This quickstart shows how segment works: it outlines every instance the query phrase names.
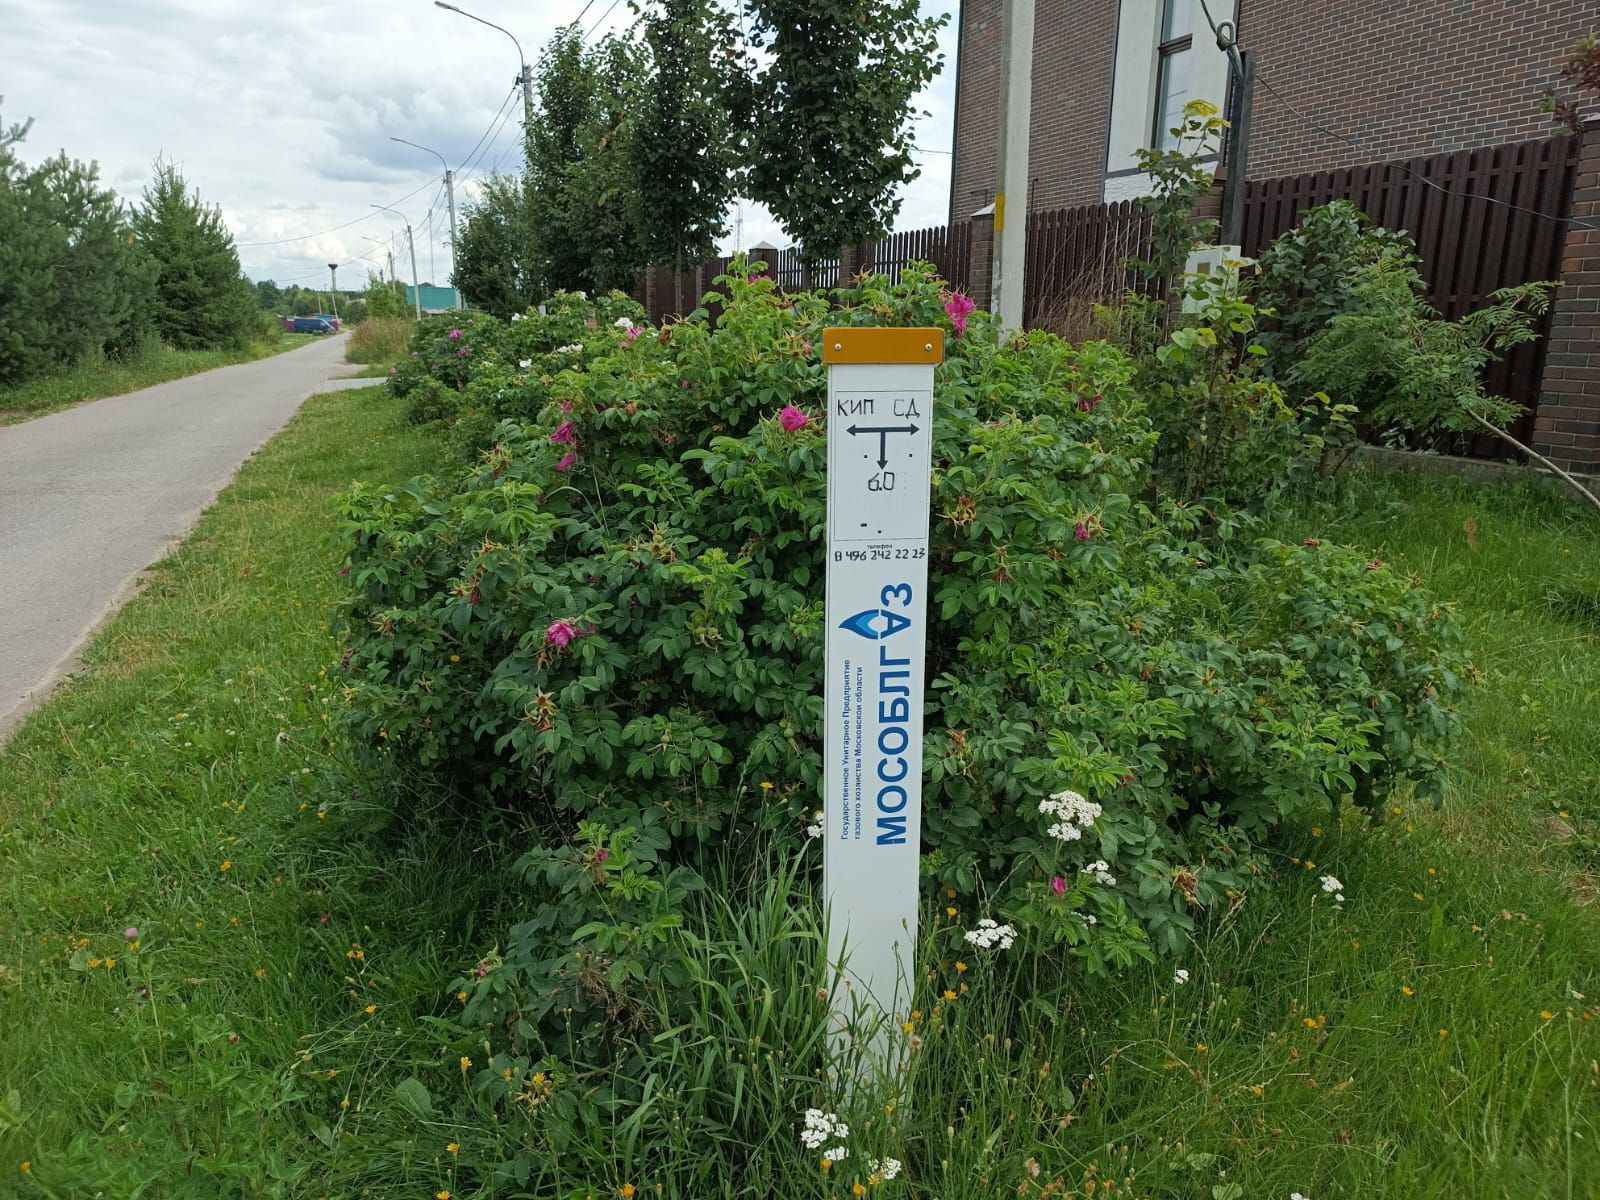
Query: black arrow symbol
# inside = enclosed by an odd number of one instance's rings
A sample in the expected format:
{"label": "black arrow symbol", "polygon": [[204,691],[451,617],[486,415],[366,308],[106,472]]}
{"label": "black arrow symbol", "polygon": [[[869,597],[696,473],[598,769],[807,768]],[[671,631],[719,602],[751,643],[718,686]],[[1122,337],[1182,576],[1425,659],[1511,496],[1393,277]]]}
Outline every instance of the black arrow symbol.
{"label": "black arrow symbol", "polygon": [[894,434],[902,434],[915,435],[918,431],[918,427],[913,424],[901,427],[864,427],[853,425],[847,428],[846,432],[853,436],[860,434],[878,434],[880,444],[877,465],[882,469],[887,466],[887,436]]}

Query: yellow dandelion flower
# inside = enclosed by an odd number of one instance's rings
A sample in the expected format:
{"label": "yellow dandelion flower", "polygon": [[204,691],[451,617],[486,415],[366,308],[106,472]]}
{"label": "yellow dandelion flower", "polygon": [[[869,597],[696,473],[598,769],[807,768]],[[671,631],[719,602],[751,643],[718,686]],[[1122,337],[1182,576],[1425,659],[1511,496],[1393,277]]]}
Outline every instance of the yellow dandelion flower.
{"label": "yellow dandelion flower", "polygon": [[231,870],[233,865],[230,858],[222,861],[220,867],[220,871],[225,873]]}
{"label": "yellow dandelion flower", "polygon": [[947,989],[944,993],[944,999],[948,1002],[952,1002],[958,999],[958,993],[951,989]]}
{"label": "yellow dandelion flower", "polygon": [[1314,1018],[1308,1017],[1303,1019],[1302,1024],[1309,1029],[1314,1029],[1318,1027],[1318,1021]]}
{"label": "yellow dandelion flower", "polygon": [[468,993],[464,990],[457,992],[457,998],[459,1002],[464,1003],[468,1000]]}
{"label": "yellow dandelion flower", "polygon": [[1208,1052],[1208,1045],[1204,1043],[1196,1043],[1195,1049],[1198,1055],[1206,1055]]}
{"label": "yellow dandelion flower", "polygon": [[229,917],[229,924],[232,926],[237,926],[241,924],[240,918],[236,916]]}
{"label": "yellow dandelion flower", "polygon": [[1322,827],[1319,826],[1313,827],[1312,832],[1313,837],[1317,838],[1321,838],[1324,834]]}
{"label": "yellow dandelion flower", "polygon": [[762,791],[767,792],[773,790],[775,785],[771,781],[762,780],[759,786]]}
{"label": "yellow dandelion flower", "polygon": [[1549,1010],[1541,1010],[1540,1015],[1541,1019],[1545,1021],[1549,1021],[1553,1019],[1555,1014]]}
{"label": "yellow dandelion flower", "polygon": [[452,1193],[447,1189],[443,1189],[436,1193],[435,1200],[451,1200]]}
{"label": "yellow dandelion flower", "polygon": [[255,977],[259,980],[265,980],[267,973],[265,968],[257,968],[255,972]]}
{"label": "yellow dandelion flower", "polygon": [[103,960],[96,958],[88,960],[86,965],[88,969],[98,969]]}
{"label": "yellow dandelion flower", "polygon": [[1439,1037],[1443,1039],[1447,1038],[1448,1034],[1448,1029],[1441,1028],[1438,1032]]}
{"label": "yellow dandelion flower", "polygon": [[511,1068],[508,1067],[503,1069],[501,1073],[504,1080],[509,1082],[512,1078],[513,1073]]}
{"label": "yellow dandelion flower", "polygon": [[1261,1085],[1253,1085],[1250,1089],[1252,1096],[1259,1098],[1263,1096],[1264,1092],[1264,1087]]}
{"label": "yellow dandelion flower", "polygon": [[376,1013],[378,1007],[374,1004],[370,1004],[365,1007],[364,1012],[368,1015],[372,1015]]}
{"label": "yellow dandelion flower", "polygon": [[461,661],[460,655],[456,654],[449,655],[449,660],[453,663],[457,663]]}
{"label": "yellow dandelion flower", "polygon": [[915,1027],[913,1023],[909,1021],[902,1024],[902,1031],[907,1034],[910,1034],[914,1032]]}
{"label": "yellow dandelion flower", "polygon": [[852,1187],[852,1195],[859,1198],[865,1194],[865,1187],[859,1182],[855,1182]]}
{"label": "yellow dandelion flower", "polygon": [[452,1155],[458,1155],[460,1148],[459,1142],[452,1142],[447,1144],[446,1148],[446,1152]]}
{"label": "yellow dandelion flower", "polygon": [[545,1073],[541,1071],[534,1074],[531,1081],[534,1086],[541,1087],[545,1084],[547,1077]]}
{"label": "yellow dandelion flower", "polygon": [[628,1182],[623,1185],[619,1189],[618,1194],[621,1200],[632,1200],[636,1193],[636,1189],[632,1183]]}
{"label": "yellow dandelion flower", "polygon": [[958,960],[955,964],[955,968],[958,973],[965,973],[968,969],[968,965],[964,962]]}
{"label": "yellow dandelion flower", "polygon": [[1414,989],[1407,985],[1402,985],[1401,990],[1402,994],[1407,997],[1410,997],[1414,995]]}
{"label": "yellow dandelion flower", "polygon": [[104,960],[104,969],[109,970],[113,969],[116,966],[117,960],[109,957]]}
{"label": "yellow dandelion flower", "polygon": [[958,910],[952,906],[946,907],[946,915],[950,918],[955,918],[958,914]]}
{"label": "yellow dandelion flower", "polygon": [[1427,876],[1433,877],[1437,875],[1437,871],[1434,867],[1430,867],[1426,869]]}
{"label": "yellow dandelion flower", "polygon": [[31,1160],[23,1160],[19,1167],[20,1172],[26,1174],[31,1172]]}
{"label": "yellow dandelion flower", "polygon": [[1420,892],[1414,892],[1413,897],[1414,901],[1421,903],[1424,899],[1424,895]]}
{"label": "yellow dandelion flower", "polygon": [[834,1161],[828,1158],[823,1158],[820,1163],[820,1166],[823,1171],[827,1171],[831,1169]]}
{"label": "yellow dandelion flower", "polygon": [[465,1072],[473,1066],[471,1058],[467,1056],[461,1056],[459,1060],[460,1071]]}

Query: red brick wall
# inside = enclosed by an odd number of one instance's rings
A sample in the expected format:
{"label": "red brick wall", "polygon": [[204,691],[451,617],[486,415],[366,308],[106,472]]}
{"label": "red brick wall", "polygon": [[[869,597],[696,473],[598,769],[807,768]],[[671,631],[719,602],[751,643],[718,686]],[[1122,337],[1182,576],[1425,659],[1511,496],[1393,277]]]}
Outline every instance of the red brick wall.
{"label": "red brick wall", "polygon": [[1600,6],[1589,0],[1239,0],[1240,47],[1255,52],[1258,72],[1309,118],[1365,144],[1360,150],[1312,128],[1265,87],[1257,87],[1249,176],[1271,178],[1312,171],[1492,145],[1544,136],[1551,132],[1550,116],[1540,111],[1540,99],[1580,35],[1600,29]]}
{"label": "red brick wall", "polygon": [[[1584,0],[1239,0],[1240,46],[1255,52],[1258,72],[1308,116],[1365,144],[1358,149],[1310,127],[1264,87],[1257,88],[1250,177],[1268,178],[1545,136],[1552,126],[1538,103],[1579,36],[1600,29],[1600,2]],[[1043,0],[1037,4],[1031,149],[1032,209],[1098,203],[1102,195],[1118,0]],[[1001,24],[1001,0],[963,0],[951,217],[961,220],[993,199]]]}
{"label": "red brick wall", "polygon": [[[1030,147],[1030,208],[1039,209],[1101,202],[1116,24],[1116,0],[1047,0],[1037,5]],[[1000,0],[962,0],[960,84],[957,97],[952,199],[952,218],[960,221],[992,201],[995,189],[995,145],[998,123],[998,79],[1002,29]]]}

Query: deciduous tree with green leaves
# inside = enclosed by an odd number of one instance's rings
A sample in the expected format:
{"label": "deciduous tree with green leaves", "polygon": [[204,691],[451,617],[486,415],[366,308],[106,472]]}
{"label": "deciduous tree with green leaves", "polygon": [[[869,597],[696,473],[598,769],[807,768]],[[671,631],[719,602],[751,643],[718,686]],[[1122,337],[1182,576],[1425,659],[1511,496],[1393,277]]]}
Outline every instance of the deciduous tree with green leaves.
{"label": "deciduous tree with green leaves", "polygon": [[920,174],[912,156],[912,100],[942,65],[936,38],[947,17],[920,15],[918,0],[750,0],[751,39],[768,56],[753,81],[750,109],[750,193],[774,212],[809,263],[888,232],[900,206],[899,188]]}
{"label": "deciduous tree with green leaves", "polygon": [[715,253],[717,240],[727,233],[725,215],[740,181],[734,84],[741,80],[732,17],[717,0],[652,0],[639,8],[644,42],[652,69],[639,95],[628,145],[635,180],[639,245],[649,263],[674,266],[674,311],[683,312],[682,273],[686,261],[699,261]]}

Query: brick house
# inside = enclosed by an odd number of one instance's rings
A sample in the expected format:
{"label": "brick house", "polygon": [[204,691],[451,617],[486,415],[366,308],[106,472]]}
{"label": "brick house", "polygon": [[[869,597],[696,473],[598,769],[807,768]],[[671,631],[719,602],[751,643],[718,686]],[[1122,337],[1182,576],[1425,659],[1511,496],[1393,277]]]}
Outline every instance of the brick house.
{"label": "brick house", "polygon": [[[1600,29],[1600,4],[1590,0],[1204,0],[1214,21],[1235,21],[1239,48],[1251,52],[1257,73],[1248,171],[1251,182],[1519,143],[1549,136],[1552,125],[1540,102],[1579,37]],[[1135,150],[1160,143],[1187,99],[1202,98],[1227,107],[1230,71],[1198,0],[1036,0],[1028,212],[1113,203],[1143,194],[1148,182],[1134,167]],[[1600,180],[1600,125],[1586,126],[1571,186],[1570,224],[1554,232],[1563,285],[1557,297],[1535,417],[1527,423],[1536,448],[1570,468],[1600,471],[1600,230]],[[950,213],[952,226],[979,213],[993,200],[1002,20],[1002,0],[961,0]]]}

